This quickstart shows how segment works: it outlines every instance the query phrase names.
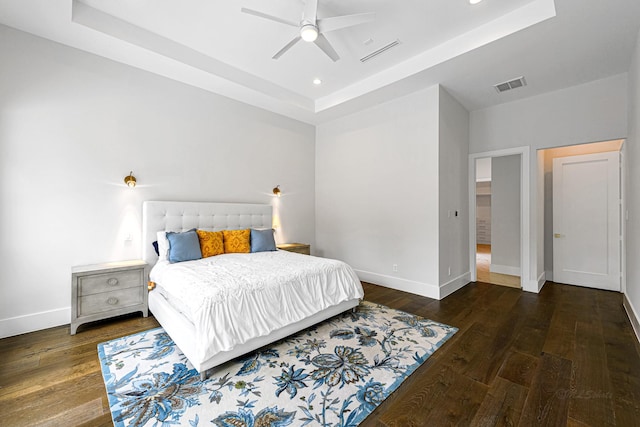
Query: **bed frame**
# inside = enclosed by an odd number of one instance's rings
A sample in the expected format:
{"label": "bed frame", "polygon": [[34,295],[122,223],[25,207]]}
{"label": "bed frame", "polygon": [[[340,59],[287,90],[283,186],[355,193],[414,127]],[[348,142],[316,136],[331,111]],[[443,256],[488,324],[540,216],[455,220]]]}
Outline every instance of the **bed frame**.
{"label": "bed frame", "polygon": [[[251,204],[166,201],[145,201],[143,208],[142,258],[152,267],[158,258],[151,244],[156,240],[158,231],[184,231],[194,228],[215,231],[227,229],[260,228],[272,228],[272,209],[271,205]],[[160,295],[151,291],[149,295],[149,308],[154,316],[200,374],[203,381],[207,376],[209,370],[232,359],[288,336],[333,316],[356,307],[359,303],[359,299],[350,300],[324,310],[299,322],[288,325],[265,336],[255,337],[229,351],[221,352],[206,360],[195,359],[195,329],[193,324],[174,308]]]}

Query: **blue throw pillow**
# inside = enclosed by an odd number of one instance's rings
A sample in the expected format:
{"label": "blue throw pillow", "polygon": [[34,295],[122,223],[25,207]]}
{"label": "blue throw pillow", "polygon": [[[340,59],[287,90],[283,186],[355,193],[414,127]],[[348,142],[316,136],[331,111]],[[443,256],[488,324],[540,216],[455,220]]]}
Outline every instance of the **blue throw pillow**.
{"label": "blue throw pillow", "polygon": [[169,242],[169,259],[170,263],[174,263],[199,259],[203,258],[202,257],[198,236],[194,229],[184,232],[167,232],[166,235]]}
{"label": "blue throw pillow", "polygon": [[252,253],[268,251],[276,251],[276,247],[274,239],[274,231],[271,229],[259,230],[255,229],[251,229],[251,251]]}

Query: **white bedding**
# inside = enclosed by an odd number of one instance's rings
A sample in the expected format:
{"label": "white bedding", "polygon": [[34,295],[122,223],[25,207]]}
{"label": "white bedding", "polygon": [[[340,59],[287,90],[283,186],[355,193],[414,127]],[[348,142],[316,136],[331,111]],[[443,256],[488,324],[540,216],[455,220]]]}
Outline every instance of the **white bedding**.
{"label": "white bedding", "polygon": [[228,351],[254,337],[266,335],[279,328],[299,321],[329,307],[351,299],[362,298],[364,293],[359,280],[351,268],[344,262],[281,251],[246,254],[225,254],[194,261],[171,264],[167,261],[159,261],[151,270],[150,279],[162,286],[164,294],[170,296],[173,306],[178,308],[194,325],[198,338],[196,344],[196,357],[203,361],[221,351]]}

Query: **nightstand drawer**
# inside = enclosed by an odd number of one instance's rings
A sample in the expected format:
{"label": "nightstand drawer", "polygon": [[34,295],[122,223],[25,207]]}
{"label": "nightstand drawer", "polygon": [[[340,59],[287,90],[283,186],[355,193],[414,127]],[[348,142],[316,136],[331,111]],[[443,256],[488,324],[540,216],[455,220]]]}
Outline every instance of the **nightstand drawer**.
{"label": "nightstand drawer", "polygon": [[137,270],[135,271],[124,271],[102,274],[98,274],[81,277],[78,280],[78,290],[79,296],[89,295],[123,289],[136,287],[140,287],[144,281],[143,274],[143,270]]}
{"label": "nightstand drawer", "polygon": [[78,299],[78,316],[84,316],[111,311],[117,309],[135,305],[139,305],[144,302],[143,295],[144,288],[139,286],[130,288],[111,291],[102,293],[83,296]]}

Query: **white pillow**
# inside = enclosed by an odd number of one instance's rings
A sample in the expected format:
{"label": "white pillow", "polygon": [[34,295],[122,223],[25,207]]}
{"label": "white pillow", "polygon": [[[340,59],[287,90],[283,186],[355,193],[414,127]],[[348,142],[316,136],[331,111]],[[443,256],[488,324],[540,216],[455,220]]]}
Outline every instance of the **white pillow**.
{"label": "white pillow", "polygon": [[158,249],[159,255],[159,260],[168,260],[169,242],[166,236],[166,231],[158,231],[157,234]]}

